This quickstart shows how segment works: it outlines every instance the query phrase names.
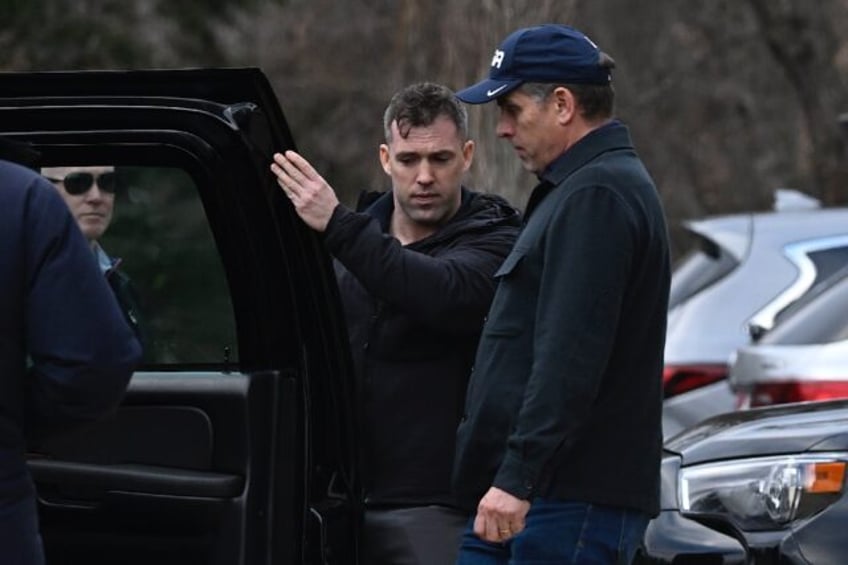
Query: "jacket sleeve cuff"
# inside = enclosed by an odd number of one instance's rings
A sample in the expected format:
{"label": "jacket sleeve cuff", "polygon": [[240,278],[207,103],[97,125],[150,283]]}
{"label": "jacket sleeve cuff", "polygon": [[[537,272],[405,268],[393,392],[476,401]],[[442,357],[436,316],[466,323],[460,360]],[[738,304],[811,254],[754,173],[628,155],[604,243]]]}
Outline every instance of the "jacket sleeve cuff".
{"label": "jacket sleeve cuff", "polygon": [[355,213],[340,203],[334,209],[324,232],[325,243],[331,252],[338,249],[348,238],[350,234],[351,227],[361,223],[360,215]]}
{"label": "jacket sleeve cuff", "polygon": [[537,487],[538,472],[528,465],[514,456],[508,453],[501,466],[493,482],[493,486],[523,500],[532,500]]}

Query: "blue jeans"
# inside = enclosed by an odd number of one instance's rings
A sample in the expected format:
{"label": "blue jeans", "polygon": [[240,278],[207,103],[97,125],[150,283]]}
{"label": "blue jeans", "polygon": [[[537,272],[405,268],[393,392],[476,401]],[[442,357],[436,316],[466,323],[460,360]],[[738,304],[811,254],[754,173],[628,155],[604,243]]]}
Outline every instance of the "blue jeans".
{"label": "blue jeans", "polygon": [[525,529],[513,538],[503,543],[484,542],[473,533],[473,517],[462,537],[457,565],[526,565],[601,564],[630,565],[650,519],[645,513],[632,510],[579,502],[557,501],[538,498],[532,501],[530,510],[525,520]]}

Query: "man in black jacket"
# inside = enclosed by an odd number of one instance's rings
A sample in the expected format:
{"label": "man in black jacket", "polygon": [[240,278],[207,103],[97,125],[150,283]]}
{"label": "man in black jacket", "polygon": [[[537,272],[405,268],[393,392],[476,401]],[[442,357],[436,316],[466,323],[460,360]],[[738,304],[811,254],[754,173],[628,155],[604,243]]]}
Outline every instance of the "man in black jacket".
{"label": "man in black jacket", "polygon": [[456,426],[461,415],[471,363],[485,315],[494,292],[493,275],[512,245],[520,222],[517,212],[499,197],[468,191],[460,183],[472,160],[475,143],[468,139],[466,111],[448,88],[426,82],[403,89],[393,97],[384,115],[385,140],[379,151],[381,164],[393,183],[391,192],[365,195],[362,212],[354,212],[339,204],[333,190],[303,158],[292,151],[275,155],[274,173],[302,219],[312,228],[325,233],[325,240],[335,259],[361,398],[361,408],[366,512],[362,564],[451,564],[468,514],[458,510],[449,490]]}
{"label": "man in black jacket", "polygon": [[526,169],[536,174],[540,180],[527,205],[524,230],[496,275],[498,287],[481,339],[467,395],[466,412],[459,427],[453,483],[459,499],[478,513],[462,541],[459,564],[556,563],[630,563],[650,517],[658,512],[661,445],[661,379],[669,283],[669,253],[664,215],[655,185],[635,152],[627,127],[613,118],[612,59],[579,31],[563,25],[545,25],[514,31],[495,51],[488,80],[456,93],[464,102],[481,103],[496,100],[500,109],[497,134],[511,143]]}
{"label": "man in black jacket", "polygon": [[69,211],[53,187],[32,170],[0,160],[0,338],[0,561],[5,565],[42,565],[44,560],[37,522],[34,486],[26,465],[25,451],[46,436],[95,419],[114,409],[122,398],[131,375],[140,358],[140,348],[117,305]]}

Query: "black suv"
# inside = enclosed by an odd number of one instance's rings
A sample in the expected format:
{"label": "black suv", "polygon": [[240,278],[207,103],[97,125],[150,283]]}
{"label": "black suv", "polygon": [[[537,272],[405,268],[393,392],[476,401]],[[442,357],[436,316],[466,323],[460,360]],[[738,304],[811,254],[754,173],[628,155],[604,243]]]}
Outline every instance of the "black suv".
{"label": "black suv", "polygon": [[278,102],[264,75],[256,69],[218,70],[0,73],[0,137],[25,145],[36,158],[31,166],[114,165],[122,180],[115,220],[102,242],[109,253],[120,256],[140,296],[150,338],[142,368],[135,373],[123,405],[111,418],[32,447],[28,463],[37,484],[42,532],[49,563],[191,563],[248,564],[354,563],[358,506],[351,364],[331,262],[319,239],[297,217],[268,170],[273,152],[295,147]]}

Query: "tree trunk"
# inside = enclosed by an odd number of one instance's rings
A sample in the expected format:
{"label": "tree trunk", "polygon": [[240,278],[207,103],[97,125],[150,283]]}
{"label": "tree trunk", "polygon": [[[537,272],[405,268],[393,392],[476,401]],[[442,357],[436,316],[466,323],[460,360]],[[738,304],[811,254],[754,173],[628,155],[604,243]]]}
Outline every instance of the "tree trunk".
{"label": "tree trunk", "polygon": [[818,195],[826,205],[848,204],[848,163],[845,140],[839,131],[838,115],[846,109],[839,106],[844,100],[845,86],[835,68],[837,55],[840,44],[833,22],[826,7],[816,9],[807,2],[799,0],[749,0],[757,19],[767,46],[784,71],[797,96],[805,121],[810,145],[809,149]]}

